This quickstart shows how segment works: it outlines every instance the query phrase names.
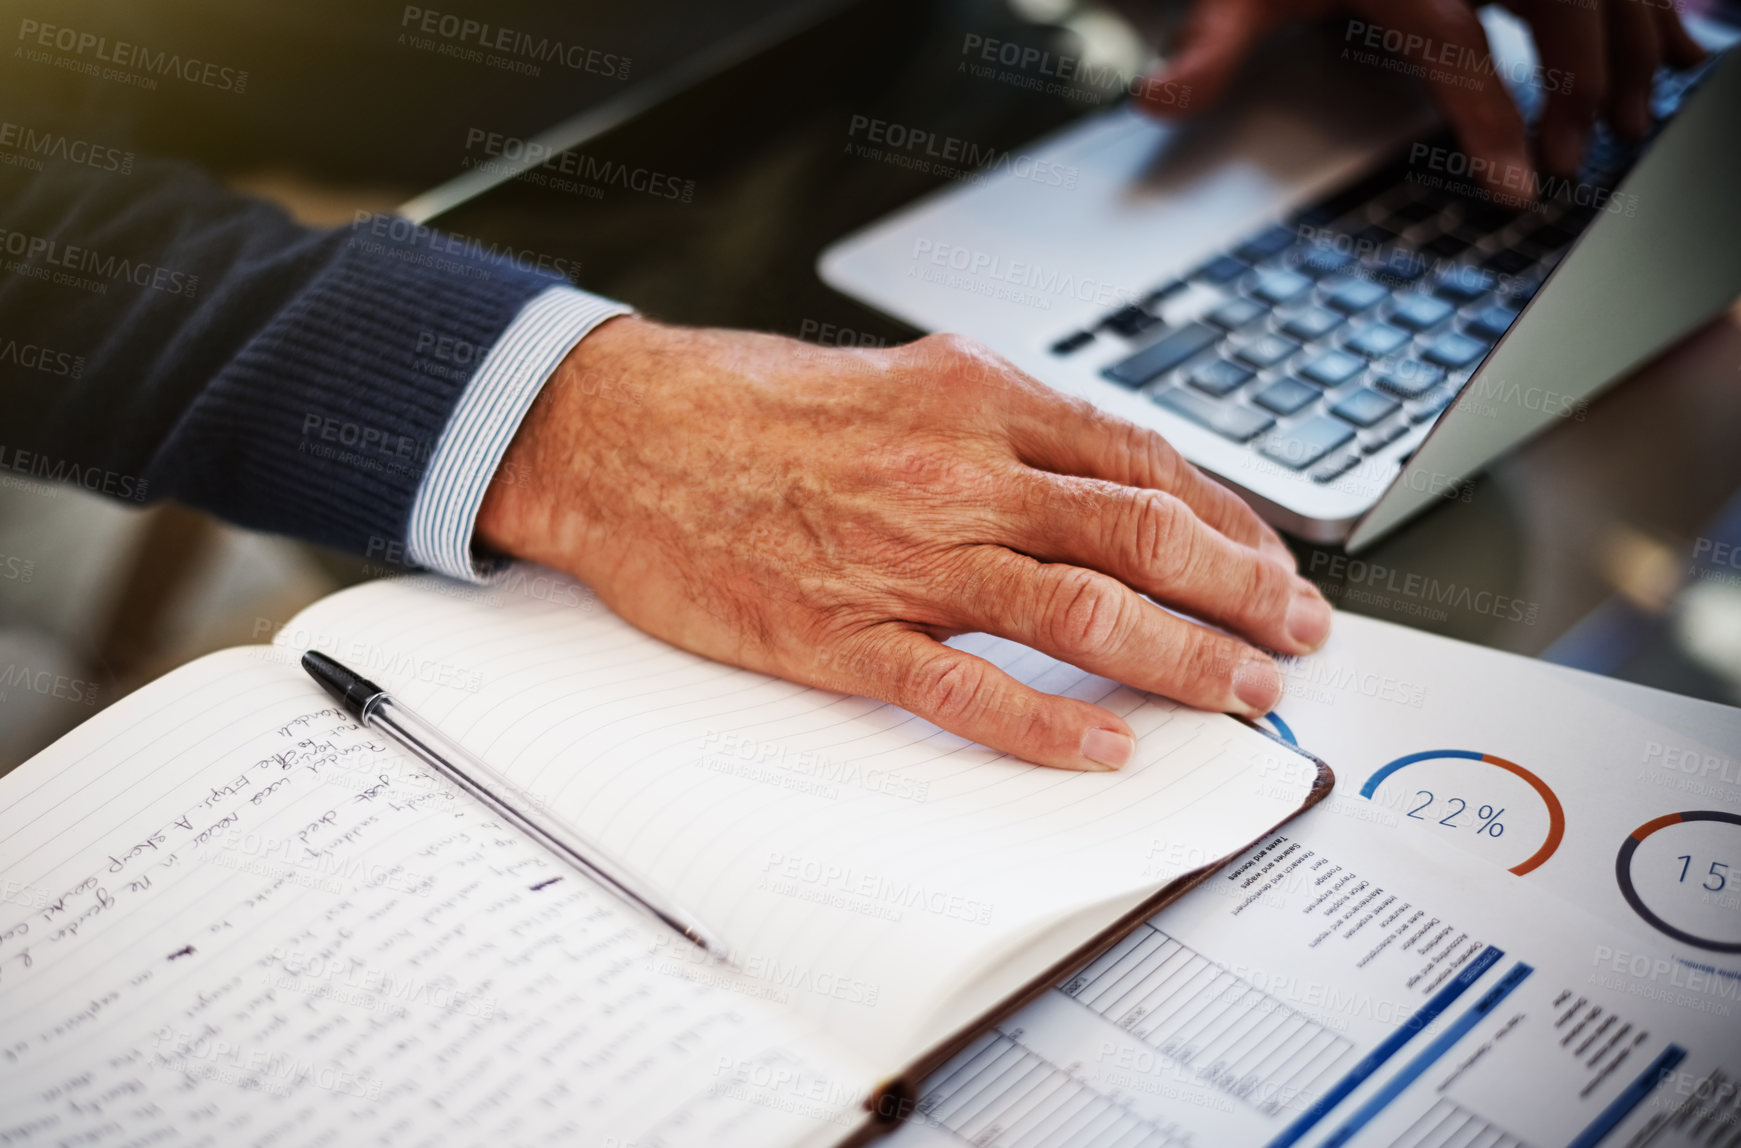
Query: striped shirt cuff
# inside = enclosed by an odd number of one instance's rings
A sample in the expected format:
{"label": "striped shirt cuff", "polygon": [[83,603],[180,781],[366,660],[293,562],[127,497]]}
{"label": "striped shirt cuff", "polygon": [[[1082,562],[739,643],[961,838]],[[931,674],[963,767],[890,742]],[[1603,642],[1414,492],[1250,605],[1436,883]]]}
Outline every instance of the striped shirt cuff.
{"label": "striped shirt cuff", "polygon": [[501,559],[479,558],[471,548],[475,524],[487,488],[523,418],[543,386],[569,351],[604,320],[633,311],[628,306],[557,284],[529,300],[491,348],[463,392],[444,429],[414,499],[409,522],[406,553],[413,563],[463,580],[485,582],[505,564]]}

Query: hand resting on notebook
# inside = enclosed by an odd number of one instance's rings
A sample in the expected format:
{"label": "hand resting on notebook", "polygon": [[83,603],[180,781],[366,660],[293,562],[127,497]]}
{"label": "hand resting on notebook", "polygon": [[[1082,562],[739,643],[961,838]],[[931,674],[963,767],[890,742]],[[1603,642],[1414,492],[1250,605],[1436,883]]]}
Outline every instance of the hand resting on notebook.
{"label": "hand resting on notebook", "polygon": [[[766,334],[669,327],[636,316],[610,320],[571,351],[520,427],[479,514],[476,537],[498,550],[573,572],[629,622],[688,650],[809,684],[894,702],[960,735],[1045,765],[1088,770],[1121,767],[1134,748],[1126,722],[1098,706],[1024,687],[982,660],[939,644],[953,634],[981,630],[1022,642],[1092,672],[1204,708],[1257,716],[1280,697],[1280,679],[1268,650],[1305,654],[1327,638],[1332,612],[1275,534],[1242,502],[1184,461],[1158,436],[1048,389],[969,340],[937,335],[889,350],[821,348]],[[1177,618],[1139,595],[1225,626],[1226,634]]]}

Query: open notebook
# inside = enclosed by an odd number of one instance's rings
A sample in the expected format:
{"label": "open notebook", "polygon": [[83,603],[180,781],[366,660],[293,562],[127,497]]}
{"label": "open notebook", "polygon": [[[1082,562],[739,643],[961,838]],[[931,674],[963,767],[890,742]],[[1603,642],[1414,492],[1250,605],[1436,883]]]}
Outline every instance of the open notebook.
{"label": "open notebook", "polygon": [[[274,646],[225,650],[177,670],[99,714],[0,782],[0,1132],[7,1143],[347,1143],[830,1144],[867,1136],[906,1113],[919,1080],[974,1037],[1330,788],[1329,769],[1251,726],[1149,697],[994,638],[957,640],[1039,688],[1091,699],[1125,716],[1139,736],[1136,760],[1114,775],[1044,770],[972,745],[894,707],[783,682],[687,654],[628,627],[579,586],[524,569],[487,591],[422,577],[367,584],[320,601],[282,629]],[[386,687],[710,927],[735,953],[727,968],[615,900],[333,708],[295,658],[317,646]]]}

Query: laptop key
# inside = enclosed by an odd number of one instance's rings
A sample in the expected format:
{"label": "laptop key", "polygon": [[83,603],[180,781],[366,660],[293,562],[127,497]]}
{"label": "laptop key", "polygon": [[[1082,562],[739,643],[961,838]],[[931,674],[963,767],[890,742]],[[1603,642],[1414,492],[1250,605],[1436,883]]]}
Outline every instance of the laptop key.
{"label": "laptop key", "polygon": [[1317,399],[1321,392],[1316,388],[1289,377],[1283,377],[1274,380],[1251,396],[1253,402],[1279,415],[1286,416],[1295,414]]}
{"label": "laptop key", "polygon": [[1252,263],[1257,263],[1269,258],[1287,249],[1295,240],[1295,233],[1288,227],[1277,225],[1269,228],[1234,248],[1234,254],[1240,258]]}
{"label": "laptop key", "polygon": [[1497,282],[1496,277],[1488,271],[1470,266],[1461,266],[1440,277],[1434,288],[1438,295],[1460,306],[1473,302],[1488,293]]}
{"label": "laptop key", "polygon": [[1375,426],[1361,433],[1358,437],[1358,446],[1361,452],[1369,454],[1379,450],[1400,438],[1410,428],[1410,423],[1405,419]]}
{"label": "laptop key", "polygon": [[1252,300],[1243,298],[1235,298],[1220,305],[1204,316],[1209,322],[1230,330],[1243,326],[1267,314],[1267,309]]}
{"label": "laptop key", "polygon": [[1584,159],[1586,171],[1603,183],[1609,182],[1601,177],[1615,175],[1628,166],[1635,157],[1635,149],[1617,138],[1605,123],[1599,122],[1595,125]]}
{"label": "laptop key", "polygon": [[1356,466],[1363,459],[1359,451],[1348,451],[1333,457],[1312,470],[1309,476],[1317,483],[1328,483],[1340,477]]}
{"label": "laptop key", "polygon": [[1506,249],[1494,253],[1484,261],[1484,266],[1504,276],[1514,276],[1532,266],[1537,260],[1516,250]]}
{"label": "laptop key", "polygon": [[1422,354],[1428,362],[1451,369],[1459,369],[1477,362],[1488,351],[1488,346],[1480,341],[1455,332],[1445,332],[1432,342]]}
{"label": "laptop key", "polygon": [[1093,342],[1095,337],[1091,331],[1077,331],[1055,342],[1050,348],[1052,355],[1065,356],[1069,355]]}
{"label": "laptop key", "polygon": [[1276,269],[1260,271],[1251,289],[1254,295],[1272,305],[1286,303],[1306,292],[1312,287],[1312,279],[1292,271]]}
{"label": "laptop key", "polygon": [[1344,270],[1355,261],[1352,255],[1324,245],[1315,245],[1302,256],[1297,266],[1299,271],[1314,278],[1321,279],[1327,276]]}
{"label": "laptop key", "polygon": [[1415,332],[1422,332],[1438,325],[1453,313],[1454,307],[1446,301],[1427,295],[1410,293],[1396,298],[1389,318],[1391,322]]}
{"label": "laptop key", "polygon": [[1175,386],[1151,395],[1150,399],[1158,405],[1238,443],[1247,442],[1273,425],[1274,419],[1260,411],[1234,404],[1221,404]]}
{"label": "laptop key", "polygon": [[1175,295],[1187,290],[1188,284],[1185,279],[1177,279],[1151,290],[1144,298],[1142,302],[1144,307],[1154,309],[1161,303]]}
{"label": "laptop key", "polygon": [[1345,352],[1331,350],[1318,355],[1299,368],[1299,373],[1308,380],[1326,388],[1338,387],[1358,375],[1365,365],[1362,360]]}
{"label": "laptop key", "polygon": [[1520,309],[1496,303],[1483,307],[1467,324],[1466,331],[1478,338],[1491,342],[1496,342],[1519,316]]}
{"label": "laptop key", "polygon": [[1354,437],[1355,431],[1341,420],[1318,414],[1272,435],[1260,449],[1263,456],[1291,469],[1303,470],[1349,442]]}
{"label": "laptop key", "polygon": [[1237,389],[1255,376],[1254,372],[1225,359],[1217,357],[1194,369],[1189,380],[1192,386],[1216,397],[1222,397]]}
{"label": "laptop key", "polygon": [[1404,331],[1384,323],[1373,322],[1364,326],[1343,344],[1346,348],[1369,358],[1381,358],[1391,354],[1409,342],[1410,336]]}
{"label": "laptop key", "polygon": [[1446,378],[1445,370],[1410,359],[1405,359],[1391,363],[1376,365],[1372,371],[1372,380],[1379,389],[1402,399],[1415,399],[1441,384]]}
{"label": "laptop key", "polygon": [[1331,407],[1332,413],[1362,428],[1373,426],[1401,408],[1401,404],[1396,400],[1369,388],[1362,387],[1342,398]]}
{"label": "laptop key", "polygon": [[1400,205],[1390,212],[1391,217],[1406,224],[1415,224],[1438,215],[1441,209],[1437,204],[1424,200],[1415,200]]}
{"label": "laptop key", "polygon": [[1548,251],[1554,251],[1568,246],[1576,237],[1576,233],[1556,224],[1550,224],[1533,231],[1529,237],[1530,241]]}
{"label": "laptop key", "polygon": [[1321,337],[1345,321],[1342,315],[1326,308],[1313,306],[1297,313],[1286,320],[1282,325],[1281,329],[1284,333],[1305,341],[1310,341]]}
{"label": "laptop key", "polygon": [[1508,284],[1504,287],[1502,294],[1507,303],[1520,309],[1533,298],[1539,289],[1541,281],[1537,279],[1532,278],[1518,280]]}
{"label": "laptop key", "polygon": [[1327,298],[1328,305],[1351,315],[1371,308],[1389,297],[1389,291],[1382,286],[1363,279],[1350,279],[1336,287]]}
{"label": "laptop key", "polygon": [[1378,246],[1386,244],[1397,238],[1398,232],[1394,229],[1382,223],[1373,222],[1357,231],[1352,238],[1357,245]]}
{"label": "laptop key", "polygon": [[1221,285],[1232,281],[1249,269],[1249,265],[1240,260],[1228,255],[1219,255],[1205,263],[1194,273],[1192,277],[1214,284]]}
{"label": "laptop key", "polygon": [[1212,346],[1222,337],[1220,332],[1204,325],[1193,323],[1176,329],[1134,354],[1105,369],[1104,374],[1110,380],[1132,388],[1143,386]]}
{"label": "laptop key", "polygon": [[1471,245],[1471,241],[1455,233],[1447,232],[1422,245],[1421,252],[1437,259],[1453,259],[1465,252]]}
{"label": "laptop key", "polygon": [[1478,231],[1483,234],[1489,234],[1507,226],[1516,218],[1515,214],[1501,208],[1471,200],[1465,200],[1461,205],[1461,211],[1464,223],[1472,230]]}
{"label": "laptop key", "polygon": [[1378,264],[1373,273],[1379,279],[1395,285],[1411,284],[1423,276],[1430,267],[1430,259],[1415,252],[1394,249]]}
{"label": "laptop key", "polygon": [[1303,225],[1321,228],[1356,211],[1394,186],[1399,178],[1407,173],[1405,165],[1393,163],[1381,166],[1353,183],[1346,185],[1297,215],[1296,220]]}
{"label": "laptop key", "polygon": [[1300,349],[1300,345],[1276,335],[1267,333],[1257,337],[1236,350],[1235,356],[1260,369],[1271,367],[1285,360]]}
{"label": "laptop key", "polygon": [[1161,324],[1161,319],[1136,306],[1126,306],[1103,319],[1100,326],[1128,339],[1137,337],[1146,331]]}
{"label": "laptop key", "polygon": [[1448,407],[1456,394],[1456,388],[1447,387],[1430,395],[1408,408],[1408,417],[1411,423],[1420,424],[1434,419]]}

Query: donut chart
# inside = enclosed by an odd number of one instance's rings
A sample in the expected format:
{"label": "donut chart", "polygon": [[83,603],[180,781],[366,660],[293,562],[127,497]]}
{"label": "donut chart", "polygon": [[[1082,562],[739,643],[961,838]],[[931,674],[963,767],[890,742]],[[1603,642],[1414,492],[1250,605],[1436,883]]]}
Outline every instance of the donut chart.
{"label": "donut chart", "polygon": [[1639,846],[1653,834],[1679,824],[1702,822],[1721,822],[1741,826],[1741,813],[1712,810],[1695,810],[1667,814],[1648,821],[1634,829],[1623,841],[1616,857],[1616,881],[1623,897],[1636,914],[1655,929],[1674,939],[1705,950],[1723,953],[1741,953],[1741,941],[1727,941],[1699,936],[1669,923],[1647,905],[1635,887],[1632,872],[1632,860]]}
{"label": "donut chart", "polygon": [[1533,854],[1509,869],[1515,875],[1523,876],[1544,864],[1560,846],[1565,830],[1565,814],[1557,795],[1540,777],[1522,766],[1497,756],[1476,751],[1456,749],[1442,749],[1418,752],[1400,757],[1384,765],[1367,779],[1360,791],[1362,798],[1372,799],[1379,786],[1394,774],[1412,765],[1426,761],[1446,759],[1460,759],[1485,764],[1512,774],[1526,783],[1539,795],[1547,811],[1548,826],[1544,841]]}

